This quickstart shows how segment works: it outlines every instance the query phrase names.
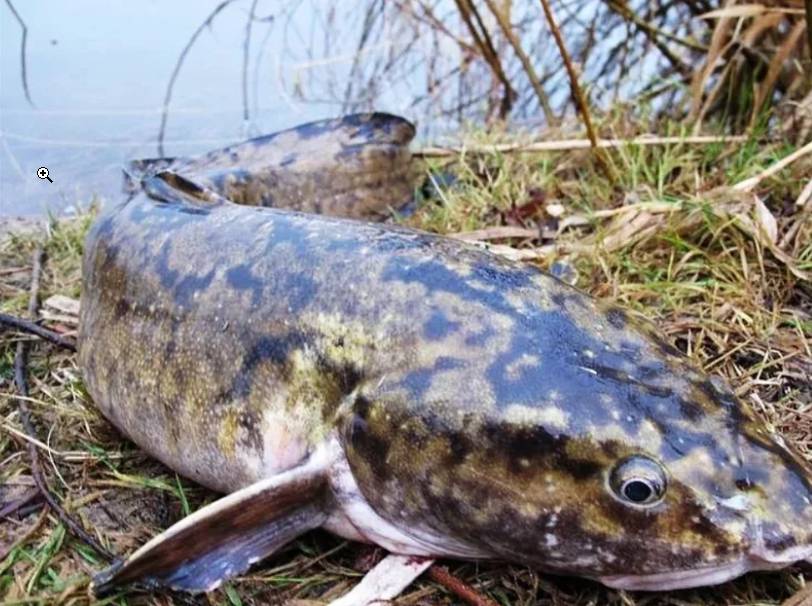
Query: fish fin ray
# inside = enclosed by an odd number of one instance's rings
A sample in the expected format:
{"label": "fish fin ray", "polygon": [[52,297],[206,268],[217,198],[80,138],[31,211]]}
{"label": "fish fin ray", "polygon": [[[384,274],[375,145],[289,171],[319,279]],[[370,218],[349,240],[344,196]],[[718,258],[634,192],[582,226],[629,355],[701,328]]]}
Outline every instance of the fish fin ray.
{"label": "fish fin ray", "polygon": [[166,170],[143,180],[142,187],[149,197],[157,202],[169,204],[178,204],[189,212],[200,214],[206,214],[211,208],[228,202],[216,192],[177,172]]}
{"label": "fish fin ray", "polygon": [[298,467],[253,484],[216,501],[180,521],[145,545],[124,562],[116,564],[94,577],[93,590],[98,597],[108,595],[118,587],[134,584],[150,587],[167,586],[173,589],[195,592],[213,590],[225,579],[243,572],[256,562],[263,559],[306,532],[322,525],[327,518],[330,498],[327,479],[323,469],[311,463],[304,463]]}

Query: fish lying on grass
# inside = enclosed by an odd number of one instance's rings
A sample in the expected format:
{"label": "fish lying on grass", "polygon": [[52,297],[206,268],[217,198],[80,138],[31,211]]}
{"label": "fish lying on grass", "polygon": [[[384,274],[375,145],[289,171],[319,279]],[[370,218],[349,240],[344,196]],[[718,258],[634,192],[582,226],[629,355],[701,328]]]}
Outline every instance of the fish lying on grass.
{"label": "fish lying on grass", "polygon": [[[105,416],[148,453],[178,472],[214,490],[230,494],[176,524],[94,582],[99,595],[134,582],[193,591],[211,590],[312,528],[323,527],[347,539],[377,544],[394,554],[370,573],[380,597],[393,597],[437,557],[509,560],[554,573],[586,577],[620,589],[660,590],[717,584],[750,571],[778,568],[812,556],[812,473],[804,460],[726,387],[706,376],[648,325],[527,265],[516,264],[461,242],[413,230],[265,207],[270,204],[357,216],[399,205],[409,196],[407,144],[415,132],[404,119],[371,113],[310,125],[191,161],[151,161],[130,166],[131,198],[101,216],[87,237],[84,264],[79,361],[90,394]],[[300,162],[308,169],[286,182]]]}

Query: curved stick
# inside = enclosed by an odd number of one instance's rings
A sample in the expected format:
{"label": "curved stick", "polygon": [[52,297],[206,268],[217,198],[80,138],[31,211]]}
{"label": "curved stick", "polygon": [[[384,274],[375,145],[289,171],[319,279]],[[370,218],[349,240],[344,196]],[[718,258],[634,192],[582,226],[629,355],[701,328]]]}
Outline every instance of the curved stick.
{"label": "curved stick", "polygon": [[56,345],[74,352],[76,351],[76,345],[73,340],[64,337],[53,331],[46,329],[31,321],[11,315],[0,312],[0,324],[14,328],[37,336]]}

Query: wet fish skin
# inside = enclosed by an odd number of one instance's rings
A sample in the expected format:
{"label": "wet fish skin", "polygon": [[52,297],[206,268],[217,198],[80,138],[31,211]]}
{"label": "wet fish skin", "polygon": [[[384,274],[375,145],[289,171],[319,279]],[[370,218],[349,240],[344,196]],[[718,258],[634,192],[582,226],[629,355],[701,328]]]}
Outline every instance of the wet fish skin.
{"label": "wet fish skin", "polygon": [[[324,502],[333,532],[418,555],[508,559],[553,572],[593,577],[611,585],[656,589],[720,582],[751,569],[778,567],[812,555],[812,489],[808,464],[724,385],[709,378],[647,324],[619,307],[596,300],[530,266],[513,263],[463,243],[407,229],[230,203],[203,183],[172,171],[143,178],[144,191],[99,219],[88,236],[85,255],[79,362],[94,400],[108,418],[148,452],[182,474],[221,492],[234,492],[295,468],[335,443],[338,459],[326,457],[325,478],[333,497]],[[630,463],[663,477],[663,496],[646,505],[631,503],[616,485]],[[349,488],[336,480],[339,466],[350,477]],[[357,507],[378,517],[361,519]]]}
{"label": "wet fish skin", "polygon": [[319,121],[254,139],[192,158],[163,158],[131,161],[125,168],[125,190],[131,193],[141,192],[143,181],[162,172],[178,175],[237,204],[249,206],[278,207],[310,213],[373,219],[380,219],[392,209],[396,210],[412,199],[414,170],[408,145],[415,135],[415,127],[405,119],[385,113],[375,112]]}

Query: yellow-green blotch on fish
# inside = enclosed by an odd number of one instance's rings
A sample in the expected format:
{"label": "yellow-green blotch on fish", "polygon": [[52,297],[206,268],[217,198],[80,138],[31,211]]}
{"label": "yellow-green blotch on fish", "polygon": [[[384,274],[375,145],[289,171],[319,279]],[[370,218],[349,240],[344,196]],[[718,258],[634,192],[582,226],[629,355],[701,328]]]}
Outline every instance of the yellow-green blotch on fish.
{"label": "yellow-green blotch on fish", "polygon": [[384,114],[365,114],[311,124],[194,159],[142,161],[128,167],[130,198],[99,217],[86,240],[79,360],[89,391],[102,413],[138,445],[176,471],[208,487],[231,494],[190,516],[96,579],[98,594],[135,581],[189,590],[210,590],[309,530],[320,526],[349,539],[377,544],[397,555],[375,570],[366,587],[391,598],[435,558],[500,559],[531,565],[543,571],[587,577],[617,588],[656,590],[720,583],[751,570],[778,568],[812,556],[812,476],[807,463],[724,386],[708,378],[648,325],[529,266],[514,263],[464,243],[409,229],[305,213],[323,212],[370,218],[402,205],[411,195],[409,143],[415,132],[407,121]]}

